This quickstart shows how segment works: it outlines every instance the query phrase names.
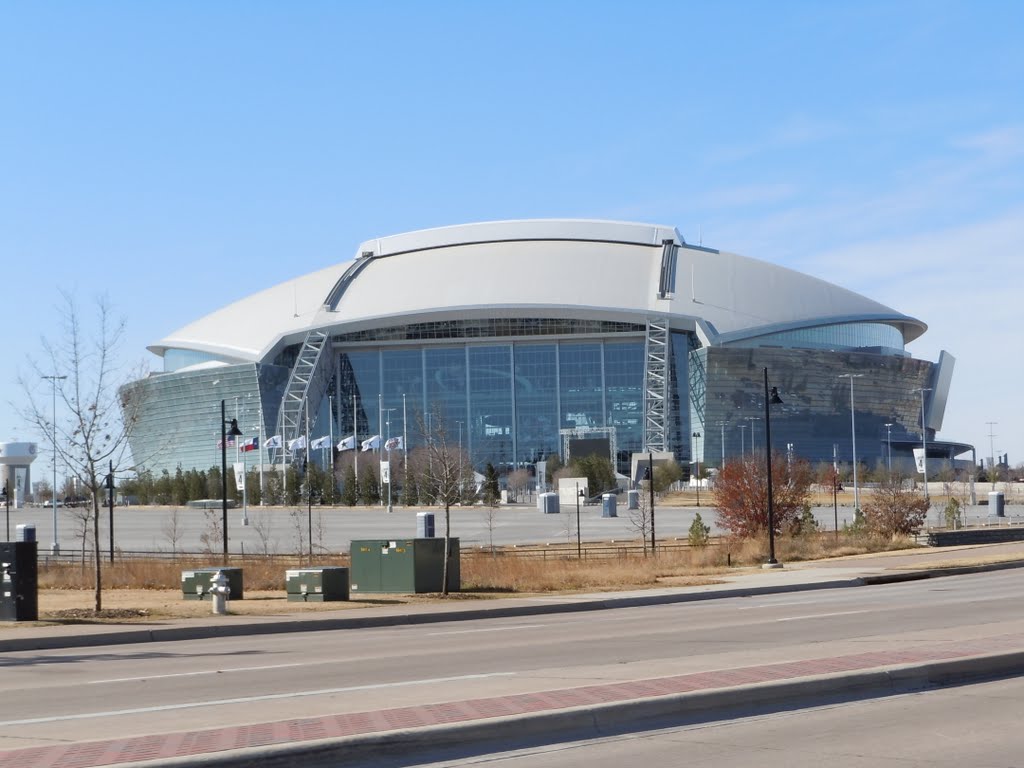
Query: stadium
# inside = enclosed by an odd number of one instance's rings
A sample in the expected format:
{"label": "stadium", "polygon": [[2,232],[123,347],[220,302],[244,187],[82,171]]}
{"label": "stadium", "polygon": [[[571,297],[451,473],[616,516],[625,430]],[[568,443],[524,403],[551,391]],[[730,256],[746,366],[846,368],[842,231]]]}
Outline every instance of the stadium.
{"label": "stadium", "polygon": [[402,437],[405,448],[414,449],[430,430],[445,429],[478,470],[490,463],[503,473],[569,452],[574,444],[606,449],[618,472],[629,475],[633,455],[648,451],[671,453],[681,466],[719,467],[733,457],[764,448],[764,368],[783,402],[771,409],[772,447],[815,462],[858,462],[912,468],[913,449],[925,446],[929,460],[951,461],[970,447],[938,440],[955,360],[945,351],[936,362],[912,358],[905,346],[926,331],[924,322],[815,277],[739,255],[687,243],[674,227],[606,221],[529,220],[466,224],[377,238],[361,243],[352,259],[277,285],[210,313],[149,347],[163,362],[162,370],[124,388],[123,397],[141,397],[141,415],[130,440],[138,466],[154,472],[209,468],[220,463],[221,400],[242,431],[249,466],[283,467],[291,441],[321,438],[316,445],[378,447],[389,437]]}

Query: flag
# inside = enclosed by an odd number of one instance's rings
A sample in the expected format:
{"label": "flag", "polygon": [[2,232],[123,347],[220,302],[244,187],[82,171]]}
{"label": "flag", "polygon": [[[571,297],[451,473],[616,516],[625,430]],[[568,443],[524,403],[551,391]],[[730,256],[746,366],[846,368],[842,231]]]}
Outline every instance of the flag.
{"label": "flag", "polygon": [[287,446],[288,450],[294,452],[302,450],[306,447],[306,441],[305,436],[301,436],[297,438],[289,441],[288,440]]}
{"label": "flag", "polygon": [[337,450],[342,451],[355,449],[356,445],[356,440],[354,436],[350,436],[341,440],[337,445]]}
{"label": "flag", "polygon": [[264,447],[267,449],[278,449],[282,447],[282,439],[281,435],[274,435],[266,440]]}
{"label": "flag", "polygon": [[400,450],[404,448],[403,439],[402,437],[392,437],[387,440],[385,444],[385,449],[390,451],[391,450]]}
{"label": "flag", "polygon": [[310,443],[310,447],[312,450],[316,450],[328,447],[331,445],[331,440],[330,436],[324,436],[314,440]]}
{"label": "flag", "polygon": [[256,450],[259,448],[259,437],[253,437],[246,440],[242,443],[242,450],[245,452]]}
{"label": "flag", "polygon": [[370,438],[369,438],[361,443],[361,450],[364,452],[379,449],[380,445],[381,437],[380,435],[376,435]]}
{"label": "flag", "polygon": [[[232,434],[227,437],[227,442],[226,444],[228,448],[233,448],[235,445],[235,438]],[[217,440],[217,448],[221,449],[224,445],[222,440]]]}

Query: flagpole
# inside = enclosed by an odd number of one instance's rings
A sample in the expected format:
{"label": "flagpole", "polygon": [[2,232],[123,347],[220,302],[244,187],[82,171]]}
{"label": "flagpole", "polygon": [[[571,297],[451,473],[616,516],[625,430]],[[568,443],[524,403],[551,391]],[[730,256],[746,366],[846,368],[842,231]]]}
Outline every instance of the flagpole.
{"label": "flagpole", "polygon": [[354,461],[354,474],[358,484],[358,458],[359,448],[357,426],[358,417],[357,402],[357,395],[353,392],[353,408],[352,412],[353,418],[353,439]]}
{"label": "flagpole", "polygon": [[[379,436],[383,434],[383,416],[382,393],[378,392],[378,407],[379,411],[378,418],[378,434]],[[378,454],[378,464],[380,457],[380,441],[379,439],[377,448]],[[381,495],[380,506],[383,507],[384,503],[383,495]]]}
{"label": "flagpole", "polygon": [[259,441],[260,443],[258,456],[259,462],[260,501],[260,506],[265,505],[264,496],[264,462],[263,460],[264,442],[263,421],[262,406],[259,406],[259,422],[258,426],[259,432]]}
{"label": "flagpole", "polygon": [[407,424],[407,411],[406,394],[403,392],[403,443],[402,447],[403,467],[403,489],[407,486],[408,478],[407,453],[408,451]]}
{"label": "flagpole", "polygon": [[334,416],[333,405],[333,395],[329,395],[329,404],[330,412],[329,416],[330,454],[330,464],[332,479],[333,481],[334,459],[334,450],[333,427]]}
{"label": "flagpole", "polygon": [[313,557],[312,526],[311,501],[311,493],[312,489],[309,477],[309,424],[308,399],[305,399],[305,453],[304,478],[306,486],[307,500],[307,519],[309,546],[309,561],[312,565]]}

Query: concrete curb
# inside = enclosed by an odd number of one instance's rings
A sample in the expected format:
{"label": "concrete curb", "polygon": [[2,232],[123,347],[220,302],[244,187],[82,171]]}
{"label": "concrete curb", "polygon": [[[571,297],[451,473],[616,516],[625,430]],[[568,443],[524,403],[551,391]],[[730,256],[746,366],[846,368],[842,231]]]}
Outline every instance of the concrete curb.
{"label": "concrete curb", "polygon": [[236,623],[152,626],[109,631],[88,632],[77,635],[55,635],[0,639],[0,653],[94,647],[110,645],[209,639],[227,637],[354,629],[437,623],[441,622],[546,615],[558,613],[574,613],[621,608],[676,604],[737,597],[746,597],[825,589],[886,584],[1024,567],[1024,559],[984,565],[929,569],[772,586],[750,587],[739,586],[716,590],[615,597],[613,593],[599,599],[583,599],[488,608],[473,608],[441,612],[413,612],[380,616],[355,616],[295,619],[284,617]]}
{"label": "concrete curb", "polygon": [[805,708],[844,696],[877,697],[1020,675],[1024,670],[1024,650],[921,664],[893,666],[853,673],[835,673],[794,680],[737,686],[733,688],[680,694],[451,725],[436,726],[217,753],[119,764],[124,768],[246,768],[255,764],[265,768],[329,768],[373,757],[408,755],[416,751],[479,747],[475,752],[486,752],[485,743],[501,740],[501,749],[513,749],[520,745],[597,738],[625,732],[648,730],[731,718],[781,708],[791,708],[797,700]]}

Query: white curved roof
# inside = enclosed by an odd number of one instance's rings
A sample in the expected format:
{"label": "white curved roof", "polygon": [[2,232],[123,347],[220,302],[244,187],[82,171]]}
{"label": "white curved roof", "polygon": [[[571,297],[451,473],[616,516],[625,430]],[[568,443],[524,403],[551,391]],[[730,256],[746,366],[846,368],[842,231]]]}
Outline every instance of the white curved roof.
{"label": "white curved roof", "polygon": [[[216,311],[167,336],[149,349],[159,355],[172,348],[202,351],[234,361],[263,361],[284,345],[299,341],[310,328],[362,329],[449,317],[577,317],[642,323],[651,314],[671,314],[673,327],[695,329],[706,343],[811,325],[862,320],[885,322],[900,328],[907,342],[924,332],[925,324],[860,295],[805,274],[734,254],[687,246],[673,227],[619,222],[571,220],[532,220],[470,224],[419,231],[362,242],[354,259],[282,283]],[[669,299],[658,299],[663,241],[678,243],[675,295]],[[350,268],[354,274],[346,285],[338,283]]]}

